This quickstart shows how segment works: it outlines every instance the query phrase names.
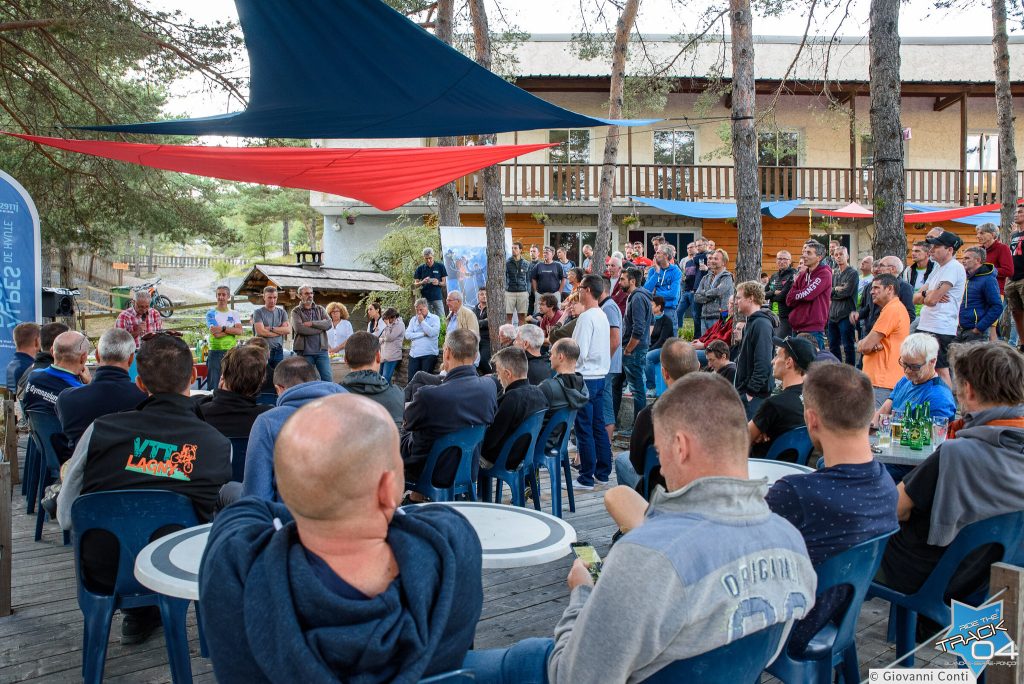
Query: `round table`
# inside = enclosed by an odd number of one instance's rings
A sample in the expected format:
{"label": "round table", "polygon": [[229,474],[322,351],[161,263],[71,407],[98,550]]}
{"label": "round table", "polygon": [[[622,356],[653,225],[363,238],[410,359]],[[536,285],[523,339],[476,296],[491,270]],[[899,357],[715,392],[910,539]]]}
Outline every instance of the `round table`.
{"label": "round table", "polygon": [[781,461],[765,459],[756,459],[752,458],[748,460],[748,467],[749,479],[767,478],[769,485],[781,478],[788,475],[813,472],[814,469],[803,465]]}
{"label": "round table", "polygon": [[423,505],[445,505],[454,508],[464,515],[477,533],[482,545],[482,567],[491,569],[533,566],[556,560],[571,552],[570,544],[577,540],[575,529],[565,521],[550,514],[532,509],[485,502],[461,502],[428,503]]}
{"label": "round table", "polygon": [[205,524],[176,532],[157,539],[144,547],[136,559],[134,573],[139,582],[147,588],[168,596],[198,601],[198,570],[207,541],[212,524]]}
{"label": "round table", "polygon": [[[938,447],[934,444],[929,446],[925,446],[920,450],[914,450],[907,446],[900,445],[898,442],[893,442],[889,448],[884,448],[879,452],[875,453],[875,459],[884,464],[888,464],[906,466],[918,466],[933,453]],[[872,437],[871,442],[872,447],[877,447],[877,437]]]}

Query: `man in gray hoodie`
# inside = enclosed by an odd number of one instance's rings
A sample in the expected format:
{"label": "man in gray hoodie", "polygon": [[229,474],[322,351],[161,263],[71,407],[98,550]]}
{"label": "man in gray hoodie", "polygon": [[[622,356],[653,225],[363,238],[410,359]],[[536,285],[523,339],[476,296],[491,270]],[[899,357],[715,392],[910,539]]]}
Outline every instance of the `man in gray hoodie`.
{"label": "man in gray hoodie", "polygon": [[350,336],[346,342],[345,356],[350,372],[338,383],[349,392],[367,397],[384,407],[398,426],[402,424],[404,412],[404,395],[402,390],[386,381],[380,373],[381,360],[379,338],[369,332],[359,331]]}
{"label": "man in gray hoodie", "polygon": [[629,268],[621,273],[618,284],[628,295],[621,334],[623,351],[623,366],[633,398],[635,417],[646,405],[646,376],[645,369],[647,352],[650,345],[650,332],[653,319],[653,313],[651,293],[639,285],[642,279],[642,271],[637,268]]}
{"label": "man in gray hoodie", "polygon": [[[620,505],[618,523],[628,531],[609,552],[596,587],[586,565],[578,559],[569,573],[570,601],[555,629],[555,645],[548,662],[549,680],[554,684],[597,681],[641,682],[675,661],[716,649],[774,624],[789,623],[806,615],[814,603],[816,579],[802,536],[790,523],[770,512],[764,499],[767,489],[765,480],[748,480],[747,459],[748,439],[745,413],[732,386],[718,374],[691,373],[675,382],[654,406],[655,438],[668,491],[658,487],[649,506],[631,489],[620,486],[608,492],[605,498],[631,501],[633,505]],[[706,429],[708,415],[715,417],[715,430]]]}

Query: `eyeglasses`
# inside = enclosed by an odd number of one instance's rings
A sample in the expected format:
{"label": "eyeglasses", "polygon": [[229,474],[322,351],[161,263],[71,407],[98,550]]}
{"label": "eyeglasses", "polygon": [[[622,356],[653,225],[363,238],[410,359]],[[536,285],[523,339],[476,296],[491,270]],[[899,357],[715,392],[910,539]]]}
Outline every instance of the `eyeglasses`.
{"label": "eyeglasses", "polygon": [[901,357],[898,362],[900,366],[907,370],[914,372],[920,371],[928,363],[913,364],[905,362]]}
{"label": "eyeglasses", "polygon": [[182,332],[175,330],[160,330],[162,331],[148,332],[141,336],[141,341],[148,341],[162,335],[168,336],[176,338],[180,338],[184,335]]}

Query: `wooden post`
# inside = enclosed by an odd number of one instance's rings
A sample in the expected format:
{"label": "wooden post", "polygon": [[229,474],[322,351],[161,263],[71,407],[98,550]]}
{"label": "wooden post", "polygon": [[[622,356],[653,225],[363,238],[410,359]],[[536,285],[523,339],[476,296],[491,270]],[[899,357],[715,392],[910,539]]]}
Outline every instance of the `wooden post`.
{"label": "wooden post", "polygon": [[[1011,640],[1020,648],[1021,638],[1024,633],[1024,568],[1002,563],[993,563],[990,572],[990,595],[1006,590],[1000,597],[1003,602],[1003,623]],[[1024,680],[1024,669],[1021,665],[1021,655],[1008,666],[1002,658],[999,663],[986,667],[985,676],[989,684],[1021,684]]]}
{"label": "wooden post", "polygon": [[17,426],[17,421],[15,409],[15,401],[10,399],[5,399],[3,403],[5,434],[5,438],[3,448],[2,460],[8,462],[11,466],[11,481],[15,484],[20,484],[18,455],[17,448],[18,439]]}
{"label": "wooden post", "polygon": [[967,200],[967,154],[966,150],[967,134],[967,95],[965,92],[960,100],[960,159],[961,179],[959,203],[962,206],[966,206]]}
{"label": "wooden post", "polygon": [[11,464],[6,462],[0,462],[0,617],[5,617],[10,615],[12,611],[12,507],[11,503],[12,487],[12,471]]}

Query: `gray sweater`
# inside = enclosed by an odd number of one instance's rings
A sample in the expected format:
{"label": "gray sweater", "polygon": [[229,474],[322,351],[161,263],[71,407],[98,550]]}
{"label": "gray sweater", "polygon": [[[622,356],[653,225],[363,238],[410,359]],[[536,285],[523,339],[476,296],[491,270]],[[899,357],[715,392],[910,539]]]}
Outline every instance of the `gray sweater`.
{"label": "gray sweater", "polygon": [[813,605],[817,580],[802,537],[792,525],[769,510],[765,501],[766,481],[716,477],[699,479],[672,493],[657,487],[644,523],[620,539],[608,555],[596,587],[581,586],[572,591],[569,604],[555,630],[555,645],[547,665],[551,684],[575,682],[641,682],[674,661],[709,651],[773,624],[788,623],[805,616]]}
{"label": "gray sweater", "polygon": [[721,273],[714,275],[709,272],[702,278],[694,294],[694,301],[701,306],[701,318],[706,319],[719,319],[722,311],[728,311],[728,299],[734,295],[735,287],[733,275],[724,269]]}

